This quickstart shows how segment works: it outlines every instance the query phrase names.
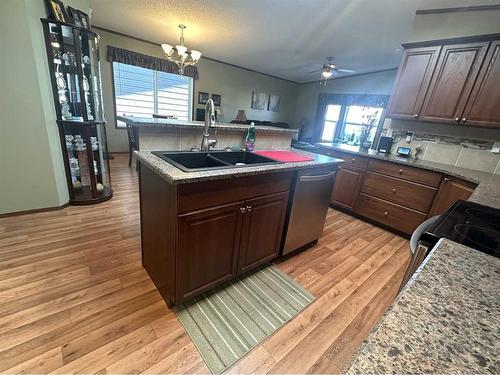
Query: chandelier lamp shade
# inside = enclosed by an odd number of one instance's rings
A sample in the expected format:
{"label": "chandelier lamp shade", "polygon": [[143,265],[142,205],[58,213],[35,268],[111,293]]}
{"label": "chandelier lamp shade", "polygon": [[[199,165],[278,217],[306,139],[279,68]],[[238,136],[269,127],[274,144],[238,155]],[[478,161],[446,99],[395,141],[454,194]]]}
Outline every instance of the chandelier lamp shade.
{"label": "chandelier lamp shade", "polygon": [[201,57],[201,52],[194,50],[188,52],[188,48],[184,44],[184,30],[186,26],[182,24],[178,26],[181,30],[180,43],[174,47],[168,44],[160,44],[168,60],[174,63],[178,66],[180,75],[184,75],[184,67],[192,65],[196,65]]}

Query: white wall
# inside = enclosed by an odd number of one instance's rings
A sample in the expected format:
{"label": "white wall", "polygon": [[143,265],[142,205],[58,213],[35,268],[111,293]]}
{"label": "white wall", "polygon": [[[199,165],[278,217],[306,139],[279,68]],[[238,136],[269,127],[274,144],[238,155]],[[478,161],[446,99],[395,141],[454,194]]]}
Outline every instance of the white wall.
{"label": "white wall", "polygon": [[304,84],[299,87],[297,98],[297,105],[295,113],[295,127],[298,127],[300,123],[306,122],[310,125],[304,133],[304,136],[311,136],[316,114],[319,95],[323,93],[348,94],[365,94],[390,95],[395,77],[396,69],[360,75],[329,80],[326,86],[321,86],[317,83]]}
{"label": "white wall", "polygon": [[47,61],[40,18],[46,16],[43,0],[1,0],[0,5],[0,45],[2,49],[0,63],[0,197],[0,214],[62,205],[68,201],[68,195],[58,135]]}
{"label": "white wall", "polygon": [[[296,94],[298,85],[282,80],[228,65],[201,58],[198,67],[200,78],[195,81],[195,89],[194,96],[195,108],[203,106],[197,106],[198,92],[201,91],[222,95],[221,101],[223,114],[222,121],[230,121],[234,119],[239,109],[244,109],[248,119],[275,121],[282,121],[292,123],[294,119]],[[106,60],[106,45],[122,48],[152,56],[164,58],[163,52],[160,46],[95,28],[100,36],[100,50],[104,108],[107,127],[108,147],[110,152],[117,152],[128,151],[128,147],[126,130],[115,128],[115,118],[113,96],[111,63]],[[265,110],[250,110],[251,97],[254,90],[260,92],[271,93],[281,95],[280,112],[273,112]]]}

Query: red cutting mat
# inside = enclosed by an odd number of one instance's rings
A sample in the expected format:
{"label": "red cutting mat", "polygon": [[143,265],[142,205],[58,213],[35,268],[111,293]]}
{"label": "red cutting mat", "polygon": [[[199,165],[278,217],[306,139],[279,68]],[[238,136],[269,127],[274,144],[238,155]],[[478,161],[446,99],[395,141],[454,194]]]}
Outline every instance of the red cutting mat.
{"label": "red cutting mat", "polygon": [[299,162],[310,161],[314,160],[312,157],[306,156],[296,153],[288,151],[254,151],[254,153],[263,156],[279,161],[287,163],[288,162]]}

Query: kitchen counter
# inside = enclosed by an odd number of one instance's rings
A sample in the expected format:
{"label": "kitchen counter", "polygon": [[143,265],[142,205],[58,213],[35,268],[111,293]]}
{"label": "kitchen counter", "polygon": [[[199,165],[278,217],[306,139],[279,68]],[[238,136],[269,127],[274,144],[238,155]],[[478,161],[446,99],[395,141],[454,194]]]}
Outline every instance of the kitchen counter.
{"label": "kitchen counter", "polygon": [[500,259],[491,256],[446,239],[441,239],[436,245],[393,304],[387,311],[378,326],[366,340],[367,344],[361,348],[345,372],[349,374],[376,373],[500,373],[500,295],[497,290],[500,283]]}
{"label": "kitchen counter", "polygon": [[371,149],[367,150],[363,150],[356,146],[351,146],[343,144],[331,143],[316,143],[318,147],[329,150],[333,150],[366,157],[382,160],[399,164],[407,165],[423,169],[440,172],[478,184],[477,188],[469,199],[474,202],[496,208],[500,208],[500,175],[443,164],[433,162],[424,160],[416,160],[413,158],[405,158],[390,154],[383,154]]}
{"label": "kitchen counter", "polygon": [[342,160],[333,158],[323,155],[297,150],[293,150],[293,152],[312,157],[312,161],[286,163],[282,163],[270,165],[259,165],[240,167],[192,172],[185,172],[156,156],[149,151],[141,151],[135,152],[138,159],[144,164],[156,172],[170,183],[179,184],[220,179],[269,173],[303,169],[324,166],[335,166],[341,164]]}
{"label": "kitchen counter", "polygon": [[[164,128],[191,128],[201,129],[205,126],[203,122],[193,121],[186,121],[171,119],[149,118],[145,118],[121,116],[116,116],[117,119],[133,126],[143,127]],[[255,125],[256,132],[269,133],[294,134],[298,133],[298,129],[280,128],[278,127]],[[216,129],[246,132],[249,126],[244,124],[222,123],[216,123]]]}

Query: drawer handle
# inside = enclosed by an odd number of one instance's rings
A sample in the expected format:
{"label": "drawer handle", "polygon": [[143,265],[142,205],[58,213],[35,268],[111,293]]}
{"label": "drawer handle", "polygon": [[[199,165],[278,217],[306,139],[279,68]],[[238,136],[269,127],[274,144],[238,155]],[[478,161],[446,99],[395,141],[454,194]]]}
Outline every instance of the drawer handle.
{"label": "drawer handle", "polygon": [[456,116],[455,121],[459,122],[461,120],[459,119],[461,118],[457,117]]}
{"label": "drawer handle", "polygon": [[252,206],[246,206],[246,211],[251,212],[252,210]]}
{"label": "drawer handle", "polygon": [[399,174],[403,174],[403,169],[399,169]]}
{"label": "drawer handle", "polygon": [[464,123],[468,120],[465,118],[466,117],[462,118],[462,122],[464,122]]}
{"label": "drawer handle", "polygon": [[245,213],[246,212],[246,208],[244,207],[240,207],[240,211],[241,213]]}
{"label": "drawer handle", "polygon": [[388,216],[388,212],[386,212],[388,211],[384,212],[384,216]]}
{"label": "drawer handle", "polygon": [[413,116],[414,118],[418,118],[419,115],[418,114],[414,114]]}
{"label": "drawer handle", "polygon": [[392,191],[395,195],[396,192],[396,189],[394,188],[393,187]]}

